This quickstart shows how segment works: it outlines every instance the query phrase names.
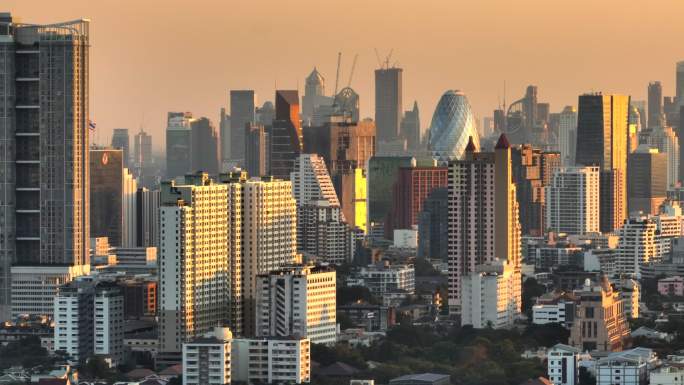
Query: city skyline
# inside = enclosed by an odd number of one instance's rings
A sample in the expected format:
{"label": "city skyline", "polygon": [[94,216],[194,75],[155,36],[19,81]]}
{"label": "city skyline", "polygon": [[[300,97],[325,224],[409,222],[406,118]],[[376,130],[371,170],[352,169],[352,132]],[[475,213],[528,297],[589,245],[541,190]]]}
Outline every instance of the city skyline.
{"label": "city skyline", "polygon": [[[416,8],[406,1],[347,2],[341,25],[329,24],[338,8],[310,6],[315,3],[303,0],[295,6],[269,1],[260,8],[241,0],[228,4],[207,0],[189,8],[176,1],[149,1],[130,10],[134,3],[100,4],[79,0],[50,5],[31,0],[10,0],[7,9],[22,20],[43,23],[87,17],[92,20],[92,53],[91,118],[99,124],[92,141],[107,145],[113,128],[125,127],[136,133],[141,125],[155,137],[155,151],[163,148],[166,113],[170,111],[190,111],[218,123],[220,107],[229,107],[228,92],[232,89],[256,89],[259,104],[274,99],[275,89],[298,89],[303,94],[304,80],[315,65],[326,78],[329,95],[334,87],[337,51],[343,51],[341,85],[346,85],[354,54],[360,55],[351,85],[360,95],[361,117],[374,116],[373,70],[379,67],[374,50],[378,49],[382,59],[393,48],[392,62],[404,69],[404,109],[409,109],[415,99],[423,111],[432,111],[443,92],[454,87],[467,93],[477,117],[489,116],[503,96],[504,80],[508,104],[522,96],[528,84],[538,85],[540,100],[551,102],[551,110],[558,113],[566,105],[577,105],[577,95],[591,90],[631,95],[633,100],[645,100],[649,81],[662,81],[664,95],[674,95],[675,65],[684,55],[673,50],[668,38],[684,32],[676,17],[684,10],[680,1],[664,0],[644,10],[637,4],[606,1],[591,5],[592,13],[586,13],[581,3],[558,10],[538,0],[518,2],[487,1],[459,4],[431,0]],[[421,127],[428,127],[430,114],[422,114]],[[173,83],[184,73],[184,81]],[[365,28],[342,28],[357,25]]]}

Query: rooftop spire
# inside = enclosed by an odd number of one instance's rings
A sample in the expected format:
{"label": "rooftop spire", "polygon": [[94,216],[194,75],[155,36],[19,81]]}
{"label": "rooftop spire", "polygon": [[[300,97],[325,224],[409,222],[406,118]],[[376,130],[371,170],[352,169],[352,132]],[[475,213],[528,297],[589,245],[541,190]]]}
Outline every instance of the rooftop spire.
{"label": "rooftop spire", "polygon": [[495,147],[495,149],[508,149],[510,148],[510,144],[505,134],[501,134],[499,138]]}

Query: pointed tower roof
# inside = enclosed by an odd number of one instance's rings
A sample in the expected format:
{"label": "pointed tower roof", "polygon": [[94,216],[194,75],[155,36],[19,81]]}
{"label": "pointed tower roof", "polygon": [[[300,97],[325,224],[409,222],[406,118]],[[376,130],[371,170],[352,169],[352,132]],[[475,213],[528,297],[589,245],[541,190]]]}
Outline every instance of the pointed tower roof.
{"label": "pointed tower roof", "polygon": [[417,101],[414,101],[413,110],[415,112],[417,112],[419,110],[418,106]]}
{"label": "pointed tower roof", "polygon": [[321,84],[324,82],[324,78],[318,71],[316,67],[315,66],[311,73],[307,76],[306,81],[308,83],[314,83]]}
{"label": "pointed tower roof", "polygon": [[477,151],[477,149],[474,143],[473,138],[472,136],[469,136],[469,140],[466,148],[465,149],[466,152],[473,152]]}
{"label": "pointed tower roof", "polygon": [[495,149],[508,149],[510,148],[510,144],[505,134],[501,134],[496,144]]}

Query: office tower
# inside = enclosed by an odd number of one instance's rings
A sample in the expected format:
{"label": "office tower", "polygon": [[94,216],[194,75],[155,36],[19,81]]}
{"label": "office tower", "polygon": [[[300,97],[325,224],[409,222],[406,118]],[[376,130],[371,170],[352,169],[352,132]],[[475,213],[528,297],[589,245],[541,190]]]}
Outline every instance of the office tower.
{"label": "office tower", "polygon": [[621,226],[627,215],[627,134],[630,97],[623,95],[584,94],[579,97],[576,157],[575,161],[578,166],[600,166],[600,232],[612,232]]}
{"label": "office tower", "polygon": [[[472,140],[468,145],[464,159],[451,161],[449,165],[448,187],[449,191],[449,295],[448,303],[451,310],[455,312],[462,311],[461,281],[464,275],[475,275],[468,281],[474,285],[482,281],[478,276],[486,270],[476,271],[476,266],[491,264],[504,276],[511,280],[500,287],[512,290],[498,291],[496,298],[506,303],[506,312],[519,312],[521,300],[520,249],[520,226],[518,220],[518,205],[515,195],[516,186],[513,182],[511,152],[506,136],[501,134],[493,153],[478,152]],[[471,286],[470,293],[475,293],[476,286]],[[476,304],[472,297],[467,303]],[[512,268],[511,272],[505,272],[506,268]]]}
{"label": "office tower", "polygon": [[140,185],[150,188],[156,183],[154,163],[152,155],[152,136],[147,134],[141,127],[141,131],[134,136],[133,157],[132,169]]}
{"label": "office tower", "polygon": [[130,157],[130,147],[129,130],[125,128],[114,128],[111,143],[111,147],[117,149],[121,149],[123,152],[123,161],[124,167],[129,167]]}
{"label": "office tower", "polygon": [[266,175],[269,173],[270,155],[270,132],[261,124],[249,124],[246,129],[247,130],[245,138],[246,143],[245,154],[245,168],[249,175],[260,176]]}
{"label": "office tower", "polygon": [[136,192],[136,222],[137,226],[136,247],[159,247],[159,218],[160,196],[160,190],[150,190],[144,187],[140,187]]}
{"label": "office tower", "polygon": [[[333,180],[338,175],[357,168],[365,169],[368,159],[375,154],[376,134],[376,125],[371,121],[367,120],[356,122],[343,118],[334,117],[320,127],[307,127],[303,128],[304,153],[317,154],[323,158]],[[340,185],[335,185],[338,190]]]}
{"label": "office tower", "polygon": [[294,162],[294,167],[289,178],[291,180],[293,197],[295,198],[297,205],[304,205],[314,200],[326,200],[332,205],[340,207],[339,201],[334,188],[323,158],[315,154],[300,154]]}
{"label": "office tower", "polygon": [[561,155],[561,161],[563,166],[567,167],[571,167],[575,165],[575,160],[577,137],[577,110],[572,106],[566,106],[561,113],[559,119],[559,148]]}
{"label": "office tower", "polygon": [[546,228],[557,233],[578,234],[595,233],[599,232],[599,167],[564,167],[555,170],[551,183],[545,188],[546,214]]}
{"label": "office tower", "polygon": [[256,93],[252,90],[230,90],[230,160],[234,163],[241,165],[244,159],[245,149],[245,126],[255,122]]}
{"label": "office tower", "polygon": [[309,201],[302,205],[298,205],[297,226],[297,250],[302,253],[305,261],[317,261],[337,265],[341,265],[352,262],[352,234],[340,208],[339,204],[332,204],[329,200],[320,199]]}
{"label": "office tower", "polygon": [[303,144],[302,131],[299,116],[299,103],[297,90],[278,90],[276,93],[276,115],[271,131],[270,174],[277,178],[288,179],[293,168],[295,159],[302,151]]}
{"label": "office tower", "polygon": [[242,291],[244,299],[243,315],[244,335],[254,335],[257,276],[261,274],[266,274],[283,266],[294,262],[296,258],[296,202],[292,194],[292,182],[265,177],[260,179],[254,178],[245,181],[242,185],[243,212],[242,224],[243,228],[242,239]]}
{"label": "office tower", "polygon": [[[260,383],[281,383],[296,384],[309,383],[311,376],[311,342],[308,338],[298,337],[265,337],[248,339],[241,338],[232,340],[231,365],[232,369],[231,377],[234,382],[251,384]],[[287,361],[287,365],[282,364]]]}
{"label": "office tower", "polygon": [[648,145],[657,149],[667,157],[666,178],[667,188],[674,187],[677,183],[679,176],[678,174],[680,165],[680,153],[679,140],[671,127],[661,127],[653,129],[643,130],[639,133],[639,143]]}
{"label": "office tower", "polygon": [[182,344],[200,336],[228,319],[230,285],[228,278],[229,272],[228,245],[229,222],[227,185],[213,182],[205,172],[187,176],[183,184],[177,184],[173,181],[166,181],[161,184],[160,233],[160,305],[159,352],[177,357],[181,350]]}
{"label": "office tower", "polygon": [[665,201],[667,193],[667,155],[659,152],[656,148],[651,148],[647,145],[640,145],[636,152],[629,155],[628,162],[628,207],[630,213],[641,212],[648,214],[657,215],[661,204]]}
{"label": "office tower", "polygon": [[623,302],[618,292],[613,289],[606,276],[602,275],[598,283],[587,280],[582,288],[573,291],[577,300],[575,315],[568,344],[585,352],[597,351],[601,352],[622,351],[626,345],[630,334],[629,327],[624,312]]}
{"label": "office tower", "polygon": [[182,358],[183,376],[183,385],[189,385],[220,384],[231,384],[231,364],[232,334],[229,328],[217,327],[211,332],[190,342],[183,344]]}
{"label": "office tower", "polygon": [[676,65],[676,97],[677,103],[680,107],[684,105],[684,61],[679,61]]}
{"label": "office tower", "polygon": [[124,191],[124,182],[123,151],[119,149],[90,149],[90,156],[90,232],[92,237],[107,237],[111,245],[122,246],[124,214],[123,207]]}
{"label": "office tower", "polygon": [[520,207],[519,220],[523,234],[539,236],[545,232],[545,212],[544,187],[549,184],[555,168],[560,167],[560,154],[552,152],[543,152],[539,149],[527,144],[511,148],[513,180],[516,185],[516,194]]}
{"label": "office tower", "polygon": [[422,137],[420,129],[420,119],[417,101],[415,101],[412,110],[404,111],[404,116],[401,122],[401,127],[400,129],[402,137],[407,140],[407,148],[412,154],[422,149],[421,142]]}
{"label": "office tower", "polygon": [[440,99],[434,112],[428,134],[428,149],[437,160],[441,162],[445,162],[462,158],[466,147],[471,137],[476,146],[479,146],[479,138],[471,108],[467,98],[463,92],[456,90],[449,90],[444,93]]}
{"label": "office tower", "polygon": [[312,343],[333,344],[337,341],[336,322],[336,273],[334,269],[322,266],[306,265],[283,266],[281,269],[257,276],[256,307],[256,333],[257,337],[276,336],[293,336],[309,338]]}
{"label": "office tower", "polygon": [[659,81],[649,82],[648,89],[648,128],[652,129],[655,128],[659,128],[664,126],[664,116],[663,101],[662,86]]}
{"label": "office tower", "polygon": [[194,171],[204,171],[211,175],[218,175],[219,169],[218,139],[217,134],[212,122],[207,118],[203,117],[196,120],[191,123],[191,169]]}
{"label": "office tower", "polygon": [[116,247],[131,247],[135,245],[136,239],[136,196],[137,184],[129,170],[123,167],[122,150],[102,149],[90,149],[90,196],[91,206],[90,210],[91,236],[96,237],[107,237],[110,244]]}
{"label": "office tower", "polygon": [[417,165],[416,160],[412,157],[384,157],[374,156],[368,160],[367,181],[367,202],[368,218],[367,222],[368,230],[372,232],[374,237],[384,237],[384,228],[389,215],[392,209],[392,191],[398,174],[401,167],[414,167]]}
{"label": "office tower", "polygon": [[646,108],[647,106],[647,102],[643,100],[630,100],[630,105],[635,108],[638,112],[637,117],[638,115],[638,121],[639,129],[644,129],[648,127],[647,120],[647,112]]}
{"label": "office tower", "polygon": [[166,176],[169,178],[175,178],[191,172],[192,159],[191,124],[194,120],[191,112],[169,112],[167,116],[166,141]]}
{"label": "office tower", "polygon": [[434,258],[446,260],[448,256],[448,187],[441,187],[432,190],[423,203],[422,210],[418,215],[418,247],[417,256],[424,258]]}
{"label": "office tower", "polygon": [[663,97],[664,124],[665,126],[672,127],[678,127],[679,123],[679,107],[675,98],[670,96]]}
{"label": "office tower", "polygon": [[[74,266],[88,265],[89,219],[89,140],[88,136],[89,46],[89,20],[79,20],[49,25],[22,24],[13,22],[11,13],[0,13],[0,78],[3,84],[0,94],[0,183],[0,295],[0,319],[9,319],[13,286],[22,291],[29,285],[17,282],[13,285],[12,279],[26,278],[34,283],[47,285],[41,295],[51,301],[54,284],[75,272]],[[48,304],[42,299],[34,296],[44,310]],[[25,291],[19,296],[31,296],[31,292]],[[16,275],[11,272],[12,265],[17,269]],[[35,273],[33,278],[25,275]]]}
{"label": "office tower", "polygon": [[392,234],[394,229],[411,229],[418,224],[419,213],[422,211],[425,199],[436,189],[442,187],[446,187],[448,183],[447,178],[448,171],[447,167],[403,167],[399,169],[393,189],[391,219],[390,225],[385,230],[385,237],[392,240]]}
{"label": "office tower", "polygon": [[256,108],[256,119],[255,123],[259,125],[267,126],[271,126],[275,117],[275,107],[271,101],[265,101],[261,107]]}
{"label": "office tower", "polygon": [[628,128],[628,153],[635,152],[639,144],[639,135],[641,131],[646,127],[641,125],[641,114],[638,108],[634,105],[630,105],[629,119]]}
{"label": "office tower", "polygon": [[581,350],[565,344],[559,343],[549,349],[547,354],[548,360],[548,372],[547,377],[553,384],[562,385],[577,385],[579,380],[580,356]]}
{"label": "office tower", "polygon": [[663,255],[660,239],[660,233],[658,229],[658,223],[654,217],[637,215],[629,218],[618,232],[619,237],[618,252],[616,263],[616,273],[639,279],[641,278],[641,268],[644,264],[654,262],[661,262]]}
{"label": "office tower", "polygon": [[403,109],[403,88],[402,75],[403,71],[401,68],[391,67],[387,64],[386,66],[375,70],[375,118],[377,129],[377,140],[379,149],[399,139],[400,137],[400,125]]}
{"label": "office tower", "polygon": [[231,139],[230,135],[231,131],[231,117],[226,112],[225,108],[221,108],[219,118],[219,144],[220,164],[220,168],[222,172],[226,168],[227,168],[230,162]]}
{"label": "office tower", "polygon": [[325,79],[315,67],[305,80],[305,86],[304,95],[302,99],[302,120],[306,126],[311,125],[315,111],[320,105],[324,104],[328,105],[331,104],[330,98],[325,96]]}
{"label": "office tower", "polygon": [[680,106],[680,110],[679,111],[680,117],[677,134],[678,142],[680,150],[679,171],[679,181],[680,183],[684,182],[684,106]]}

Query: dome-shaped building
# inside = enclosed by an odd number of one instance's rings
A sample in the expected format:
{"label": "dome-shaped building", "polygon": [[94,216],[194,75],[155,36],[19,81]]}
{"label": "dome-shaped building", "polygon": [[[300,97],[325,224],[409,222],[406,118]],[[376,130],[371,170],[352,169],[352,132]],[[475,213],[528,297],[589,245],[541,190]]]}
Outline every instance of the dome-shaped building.
{"label": "dome-shaped building", "polygon": [[428,134],[428,148],[436,159],[441,162],[450,160],[461,159],[471,136],[476,147],[479,148],[479,139],[470,105],[467,98],[464,93],[458,90],[449,90],[443,94],[438,103],[432,118]]}

